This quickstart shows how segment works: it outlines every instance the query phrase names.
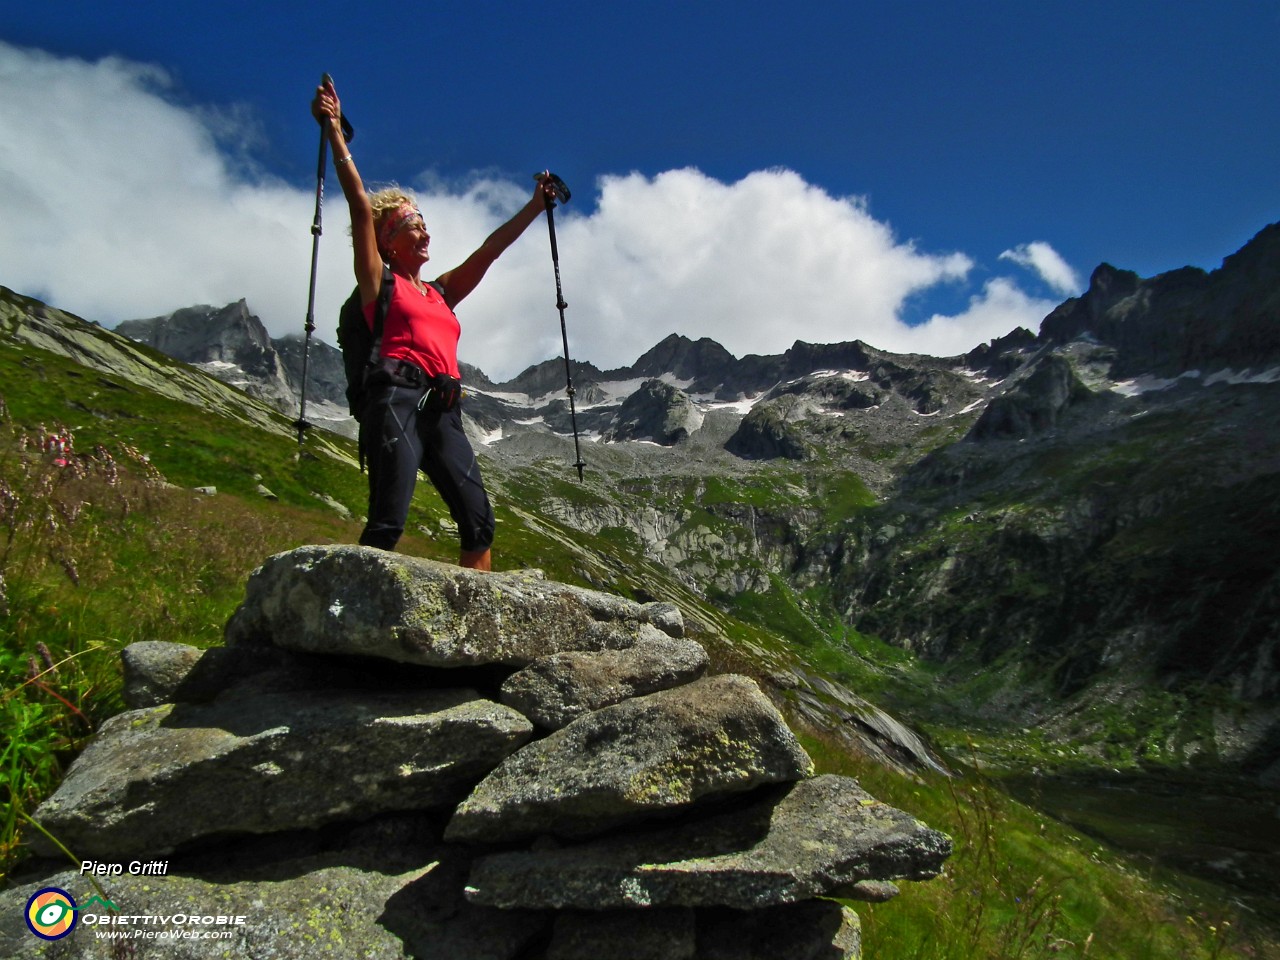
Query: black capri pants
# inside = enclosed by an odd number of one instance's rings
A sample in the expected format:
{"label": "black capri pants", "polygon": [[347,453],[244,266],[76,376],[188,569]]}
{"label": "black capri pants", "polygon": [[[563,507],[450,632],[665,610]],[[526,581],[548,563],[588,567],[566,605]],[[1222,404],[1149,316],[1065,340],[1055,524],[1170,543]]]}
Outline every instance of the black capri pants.
{"label": "black capri pants", "polygon": [[369,505],[367,522],[359,543],[392,551],[403,533],[419,468],[430,478],[458,527],[462,551],[479,552],[491,548],[495,530],[495,519],[475,455],[462,427],[460,402],[448,410],[431,409],[428,387],[384,383],[370,386],[371,393],[360,428],[360,442],[369,470]]}

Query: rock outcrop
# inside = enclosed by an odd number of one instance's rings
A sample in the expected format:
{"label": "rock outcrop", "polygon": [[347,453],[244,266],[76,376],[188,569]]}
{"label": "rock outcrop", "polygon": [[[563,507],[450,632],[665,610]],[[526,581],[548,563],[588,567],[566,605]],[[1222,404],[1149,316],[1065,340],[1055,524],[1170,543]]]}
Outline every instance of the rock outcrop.
{"label": "rock outcrop", "polygon": [[307,395],[310,416],[327,429],[354,438],[355,424],[347,414],[345,369],[340,351],[317,337],[308,340],[296,334],[277,339],[271,337],[262,322],[242,299],[220,308],[205,305],[189,307],[158,317],[122,321],[115,329],[116,333],[189,364],[289,415],[299,410],[305,365]]}
{"label": "rock outcrop", "polygon": [[1037,363],[1017,386],[992,400],[970,432],[969,438],[975,440],[1000,438],[1020,439],[1051,431],[1071,407],[1087,402],[1093,395],[1066,359],[1052,354]]}
{"label": "rock outcrop", "polygon": [[632,440],[649,441],[668,446],[687,439],[701,427],[704,415],[682,390],[660,379],[649,379],[624,401],[616,416],[613,424],[603,435],[602,440],[613,442]]}
{"label": "rock outcrop", "polygon": [[[547,581],[532,573],[484,574],[359,547],[307,547],[271,558],[251,577],[243,604],[227,626],[227,646],[202,652],[176,644],[137,644],[125,651],[126,696],[133,709],[107,722],[35,819],[78,856],[103,864],[164,863],[163,875],[108,874],[99,883],[115,908],[82,909],[86,926],[146,915],[169,934],[167,957],[587,958],[607,956],[670,958],[860,957],[861,933],[855,911],[823,898],[884,899],[898,892],[890,881],[934,877],[950,852],[950,839],[867,795],[849,777],[813,776],[811,762],[773,704],[747,676],[709,675],[673,605],[636,603]],[[0,895],[0,954],[36,957],[43,945],[15,920],[38,890],[56,887],[85,905],[95,893],[87,876],[71,871],[44,876]],[[231,932],[224,940],[179,939],[172,917],[207,912]],[[106,957],[112,944],[82,930],[59,942],[58,957]]]}
{"label": "rock outcrop", "polygon": [[751,460],[784,459],[796,461],[804,460],[809,452],[800,434],[788,420],[785,405],[775,402],[762,403],[751,410],[724,446],[727,451],[741,458]]}
{"label": "rock outcrop", "polygon": [[116,326],[116,332],[154,348],[169,356],[197,366],[216,377],[285,410],[294,407],[294,392],[274,345],[260,319],[250,312],[245,300],[218,309],[208,306],[188,307],[162,317],[125,321]]}

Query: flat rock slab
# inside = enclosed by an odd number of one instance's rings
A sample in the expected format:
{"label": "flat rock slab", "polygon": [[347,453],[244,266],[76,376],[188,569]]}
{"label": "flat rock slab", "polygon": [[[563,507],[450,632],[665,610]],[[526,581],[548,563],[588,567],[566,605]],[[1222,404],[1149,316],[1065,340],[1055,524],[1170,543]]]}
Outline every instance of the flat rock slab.
{"label": "flat rock slab", "polygon": [[705,907],[719,906],[750,910],[841,894],[863,880],[924,879],[936,876],[951,851],[951,840],[905,813],[875,800],[849,778],[827,775],[772,790],[740,809],[703,816],[681,823],[551,850],[499,853],[478,859],[472,869],[466,896],[474,903],[499,907],[602,909],[671,906]]}
{"label": "flat rock slab", "polygon": [[37,810],[35,818],[80,857],[147,861],[189,840],[221,833],[264,833],[367,818],[380,812],[452,806],[479,779],[530,738],[532,726],[520,713],[463,690],[378,693],[341,691],[286,693],[226,700],[207,705],[168,705],[122,713],[103,724],[97,737],[73,764],[57,792]]}
{"label": "flat rock slab", "polygon": [[444,835],[452,841],[505,842],[548,833],[566,837],[582,837],[684,808],[698,801],[743,792],[763,785],[795,781],[811,774],[812,763],[778,712],[749,677],[719,675],[595,711],[513,754],[488,776],[457,809]]}
{"label": "flat rock slab", "polygon": [[703,675],[709,662],[706,651],[695,641],[658,635],[625,650],[559,653],[539,659],[512,675],[502,686],[501,701],[518,710],[540,727],[553,730],[562,728],[583,714],[633,698],[692,682]]}
{"label": "flat rock slab", "polygon": [[269,558],[248,580],[245,600],[227,624],[226,643],[267,643],[302,652],[367,655],[439,667],[478,666],[492,663],[523,666],[540,657],[568,650],[625,649],[644,639],[683,633],[683,620],[676,606],[665,603],[644,604],[543,579],[539,572],[485,573],[366,547],[344,545],[304,547]]}

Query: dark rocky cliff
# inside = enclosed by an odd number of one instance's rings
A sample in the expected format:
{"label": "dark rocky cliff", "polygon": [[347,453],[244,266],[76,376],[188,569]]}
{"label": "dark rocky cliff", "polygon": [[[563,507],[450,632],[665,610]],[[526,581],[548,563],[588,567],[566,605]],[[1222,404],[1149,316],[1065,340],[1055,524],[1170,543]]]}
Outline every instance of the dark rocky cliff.
{"label": "dark rocky cliff", "polygon": [[1221,268],[1211,272],[1189,267],[1146,279],[1103,263],[1094,271],[1088,291],[1081,297],[1069,300],[1046,317],[1041,328],[1042,342],[1061,345],[1088,334],[1117,349],[1114,375],[1119,378],[1144,374],[1173,377],[1195,369],[1208,373],[1225,368],[1261,370],[1280,362],[1280,283],[1276,283],[1280,262],[1280,223],[1262,229],[1241,251],[1225,259]]}

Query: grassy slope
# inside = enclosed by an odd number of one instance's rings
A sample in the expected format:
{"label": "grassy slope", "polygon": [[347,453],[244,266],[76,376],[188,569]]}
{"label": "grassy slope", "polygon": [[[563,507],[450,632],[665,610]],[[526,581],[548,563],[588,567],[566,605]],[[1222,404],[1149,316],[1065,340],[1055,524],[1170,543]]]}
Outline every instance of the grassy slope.
{"label": "grassy slope", "polygon": [[[216,644],[250,571],[267,555],[305,543],[354,541],[359,528],[315,497],[320,491],[359,515],[364,480],[346,458],[302,455],[285,428],[271,434],[85,371],[69,361],[30,349],[17,353],[0,342],[0,374],[6,411],[0,419],[0,531],[5,594],[0,615],[3,723],[12,734],[3,754],[6,870],[22,853],[15,845],[18,811],[29,810],[55,786],[61,770],[99,721],[120,709],[117,651],[137,639]],[[857,775],[873,793],[955,836],[958,848],[944,877],[910,888],[887,905],[859,905],[871,954],[880,958],[1091,956],[1128,958],[1262,955],[1225,949],[1220,909],[1201,905],[1192,886],[1173,888],[1002,794],[982,778],[916,780],[895,775],[858,759],[815,732],[806,741],[821,769]],[[501,567],[541,566],[554,578],[676,600],[703,632],[720,665],[763,674],[772,659],[799,656],[866,688],[915,669],[896,652],[839,630],[812,613],[822,605],[780,590],[787,602],[739,611],[747,620],[716,610],[632,552],[624,536],[586,536],[535,514],[540,496],[605,497],[538,468],[506,475],[494,469],[500,500]],[[41,424],[72,427],[76,451],[106,450],[69,471],[19,446]],[[452,536],[414,533],[403,544],[410,554],[446,559],[455,551]],[[439,531],[444,511],[425,489],[412,514],[429,531]],[[193,494],[193,485],[217,485],[215,498]],[[260,482],[280,497],[270,502],[254,492]],[[864,500],[855,489],[842,492],[851,508]],[[740,500],[753,492],[717,490],[715,494]]]}

